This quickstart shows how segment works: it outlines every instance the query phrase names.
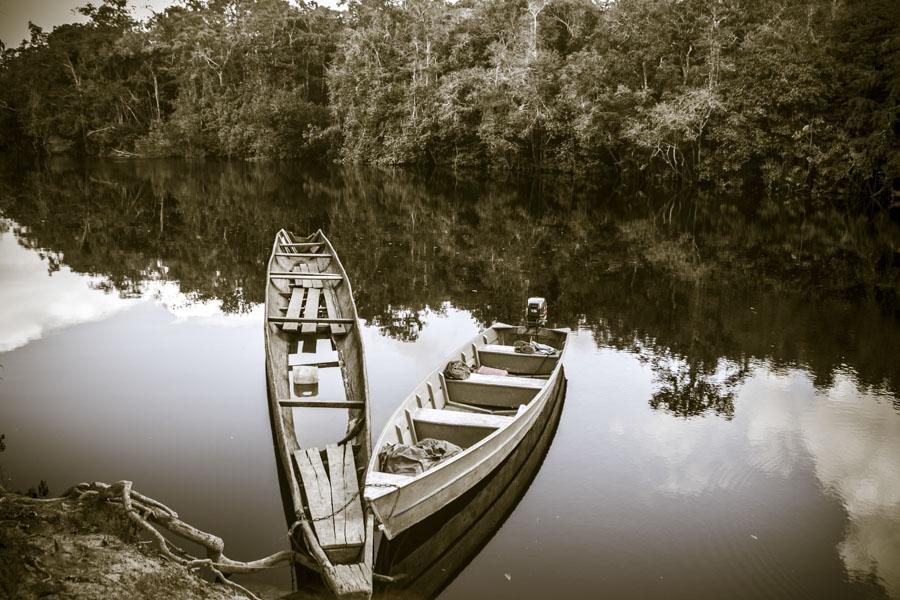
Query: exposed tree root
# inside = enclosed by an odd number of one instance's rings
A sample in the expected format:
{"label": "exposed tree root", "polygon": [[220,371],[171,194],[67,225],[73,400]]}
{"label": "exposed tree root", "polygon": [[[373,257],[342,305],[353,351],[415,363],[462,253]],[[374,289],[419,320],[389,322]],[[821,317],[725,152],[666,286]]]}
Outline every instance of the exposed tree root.
{"label": "exposed tree root", "polygon": [[[288,550],[279,552],[258,560],[245,562],[231,559],[224,555],[224,541],[217,536],[204,532],[181,520],[176,512],[167,506],[132,489],[132,482],[125,480],[110,484],[98,482],[77,484],[58,498],[20,498],[19,502],[39,504],[96,501],[104,501],[121,507],[129,519],[150,536],[160,553],[167,558],[190,569],[198,569],[205,567],[211,570],[222,584],[255,600],[260,599],[247,589],[225,577],[231,574],[245,574],[298,562],[309,567],[314,567],[313,561],[300,553]],[[203,547],[207,554],[206,558],[194,557],[165,538],[160,529]]]}

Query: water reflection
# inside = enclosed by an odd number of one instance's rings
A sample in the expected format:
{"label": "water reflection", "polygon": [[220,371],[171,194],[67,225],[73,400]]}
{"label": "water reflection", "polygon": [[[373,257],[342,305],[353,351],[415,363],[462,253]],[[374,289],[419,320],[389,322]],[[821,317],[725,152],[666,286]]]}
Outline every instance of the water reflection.
{"label": "water reflection", "polygon": [[[825,492],[839,498],[848,516],[848,528],[838,550],[850,575],[864,581],[874,576],[883,582],[892,597],[900,596],[900,469],[897,458],[900,454],[900,419],[892,406],[893,398],[883,390],[861,388],[854,373],[846,371],[837,374],[828,389],[817,389],[805,374],[796,372],[752,384],[745,392],[755,395],[753,388],[758,386],[769,392],[774,386],[781,390],[780,395],[760,394],[748,411],[748,438],[758,466],[787,478],[793,477],[807,459],[811,461],[817,478]],[[773,446],[773,440],[780,441],[782,447]]]}
{"label": "water reflection", "polygon": [[[864,597],[879,585],[900,598],[900,462],[900,360],[897,295],[900,236],[891,222],[865,222],[824,207],[809,208],[792,201],[755,201],[699,195],[689,198],[586,189],[566,180],[531,186],[355,169],[310,172],[290,165],[142,162],[54,163],[42,169],[0,169],[0,344],[4,399],[33,395],[53,345],[94,343],[76,326],[43,346],[36,341],[67,325],[116,323],[122,329],[160,309],[170,325],[235,324],[231,372],[252,396],[261,345],[253,342],[263,288],[262,268],[274,232],[286,223],[301,232],[323,227],[333,237],[355,287],[369,355],[375,431],[420,376],[478,325],[519,315],[523,298],[537,293],[550,299],[551,321],[581,328],[567,369],[572,385],[556,446],[567,457],[539,474],[536,507],[592,524],[570,533],[590,556],[605,552],[599,539],[614,530],[620,546],[605,556],[609,566],[630,553],[648,564],[664,564],[685,543],[666,528],[688,537],[708,528],[717,546],[694,540],[693,556],[710,564],[701,578],[715,590],[719,571],[761,575],[734,567],[743,562],[770,574],[781,564],[856,580]],[[191,383],[172,361],[159,368],[152,352],[124,366],[112,350],[101,357],[114,369],[152,367],[138,383],[151,390],[158,375],[174,381],[170,394],[205,393],[196,413],[216,409],[215,396]],[[849,591],[839,580],[783,574],[747,591],[787,596],[791,584]],[[642,589],[652,598],[657,592],[611,567],[602,573],[609,591]],[[589,502],[559,498],[575,478],[606,503],[598,515]],[[493,562],[482,553],[445,593],[452,597]],[[743,546],[752,534],[776,546],[774,567]],[[42,412],[17,403],[15,418],[34,423],[29,443],[39,445]],[[490,542],[500,546],[534,530],[518,520]],[[140,338],[105,330],[104,343],[126,345]],[[645,537],[616,529],[615,522],[644,523]],[[50,412],[55,391],[44,385],[39,394]],[[778,524],[788,534],[762,533],[760,522]],[[222,366],[210,360],[203,373],[222,374]],[[168,349],[165,331],[148,342]],[[71,391],[79,398],[93,393],[86,384]],[[683,584],[685,598],[704,587]],[[100,365],[81,365],[100,379]],[[199,334],[185,344],[209,344]],[[572,549],[559,541],[560,557]]]}

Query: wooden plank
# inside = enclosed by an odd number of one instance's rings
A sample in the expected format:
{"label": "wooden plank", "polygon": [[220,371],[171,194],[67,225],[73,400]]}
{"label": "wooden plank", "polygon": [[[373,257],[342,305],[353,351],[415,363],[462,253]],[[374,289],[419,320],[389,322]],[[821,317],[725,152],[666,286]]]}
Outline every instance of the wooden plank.
{"label": "wooden plank", "polygon": [[306,253],[284,252],[276,252],[275,256],[281,257],[298,258],[331,258],[334,256],[332,254],[324,253]]}
{"label": "wooden plank", "polygon": [[348,545],[362,544],[367,541],[366,532],[366,525],[363,514],[359,482],[356,475],[356,468],[353,453],[352,444],[348,443],[343,446],[344,452],[344,467],[345,487],[348,504],[345,525],[345,536]]}
{"label": "wooden plank", "polygon": [[328,463],[333,519],[334,519],[335,545],[346,545],[345,527],[346,523],[346,510],[344,506],[348,499],[345,488],[343,449],[335,444],[326,445],[326,455]]}
{"label": "wooden plank", "polygon": [[439,410],[424,408],[416,411],[413,418],[416,423],[424,422],[457,427],[472,427],[492,429],[497,429],[504,426],[513,420],[512,417],[459,411]]}
{"label": "wooden plank", "polygon": [[[299,279],[305,282],[318,283],[321,288],[321,281],[339,281],[343,279],[342,275],[335,273],[303,273],[301,270],[301,273],[287,272],[270,272],[269,277],[274,280],[279,279]],[[311,287],[311,285],[304,284],[305,287]]]}
{"label": "wooden plank", "polygon": [[324,242],[279,242],[279,245],[283,247],[300,247],[305,248],[324,245]]}
{"label": "wooden plank", "polygon": [[320,360],[314,356],[305,357],[302,355],[289,355],[288,360],[288,367],[301,366],[314,366],[320,368],[325,368],[340,367],[341,365],[340,361],[336,360],[327,361],[325,360]]}
{"label": "wooden plank", "polygon": [[365,537],[365,542],[362,565],[369,570],[368,574],[371,578],[372,569],[374,564],[373,562],[374,514],[371,510],[367,510],[365,520],[365,531],[363,532]]}
{"label": "wooden plank", "polygon": [[437,408],[435,396],[432,384],[430,382],[426,384],[426,385],[428,393],[429,399],[433,408]]}
{"label": "wooden plank", "polygon": [[360,401],[329,400],[309,398],[293,398],[289,399],[279,399],[279,406],[286,408],[329,408],[352,409],[360,409],[365,408],[365,402]]}
{"label": "wooden plank", "polygon": [[475,444],[505,425],[513,421],[513,417],[449,410],[437,410],[425,408],[417,410],[413,418],[417,430],[422,438],[429,437],[448,441],[465,449]]}
{"label": "wooden plank", "polygon": [[361,600],[370,598],[372,593],[371,578],[367,581],[363,572],[358,564],[334,564],[331,573],[332,580],[328,582],[335,596],[343,600]]}
{"label": "wooden plank", "polygon": [[268,316],[267,320],[272,323],[282,323],[291,322],[305,324],[325,324],[336,323],[353,324],[353,319],[331,319],[323,317],[324,318],[306,318],[304,317],[292,319],[286,317],[276,316]]}
{"label": "wooden plank", "polygon": [[474,373],[464,380],[446,380],[448,400],[465,404],[471,404],[489,407],[500,407],[510,409],[515,409],[520,405],[529,403],[543,388],[547,384],[547,380],[519,377],[488,375],[483,375]]}
{"label": "wooden plank", "polygon": [[407,424],[410,430],[412,440],[412,444],[418,443],[415,427],[413,420],[412,415],[409,409],[405,409],[404,411]]}
{"label": "wooden plank", "polygon": [[539,390],[546,385],[546,380],[522,377],[495,375],[485,375],[476,373],[472,373],[467,379],[461,381],[467,383],[485,385],[491,385],[503,387],[515,387],[533,389]]}
{"label": "wooden plank", "polygon": [[[301,287],[299,288],[292,288],[291,297],[286,312],[285,317],[289,319],[299,318],[301,309],[303,305],[303,301],[305,293],[305,289]],[[282,324],[284,330],[286,331],[297,332],[299,324],[291,321],[287,321]]]}
{"label": "wooden plank", "polygon": [[[313,287],[308,290],[307,298],[304,313],[304,319],[318,319],[318,310],[321,292],[321,289]],[[302,334],[315,333],[317,325],[312,323],[304,323],[302,327]]]}
{"label": "wooden plank", "polygon": [[[311,276],[320,274],[319,268],[317,263],[314,261],[307,264],[308,269]],[[322,289],[323,285],[322,281],[318,279],[311,279],[312,287]]]}
{"label": "wooden plank", "polygon": [[298,265],[298,270],[302,273],[307,276],[306,278],[299,280],[299,284],[295,282],[294,285],[299,285],[305,288],[312,288],[312,281],[308,278],[309,272],[309,268],[307,263],[303,262]]}
{"label": "wooden plank", "polygon": [[[342,318],[336,299],[334,289],[331,287],[327,287],[323,289],[327,314],[328,318]],[[346,326],[338,324],[331,324],[331,333],[337,335],[342,334],[346,334],[348,330]]]}
{"label": "wooden plank", "polygon": [[314,448],[295,450],[294,455],[304,488],[306,494],[309,511],[316,535],[321,545],[333,545],[335,536],[333,518],[330,517],[332,506],[330,484],[318,450]]}

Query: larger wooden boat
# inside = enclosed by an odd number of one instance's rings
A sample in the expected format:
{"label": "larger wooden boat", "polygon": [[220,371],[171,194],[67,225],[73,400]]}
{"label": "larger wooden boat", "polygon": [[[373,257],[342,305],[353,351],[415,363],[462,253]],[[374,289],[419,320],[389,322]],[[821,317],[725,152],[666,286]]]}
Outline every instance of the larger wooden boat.
{"label": "larger wooden boat", "polygon": [[[337,598],[370,598],[372,589],[373,521],[371,513],[364,514],[360,493],[362,467],[368,463],[370,444],[368,391],[363,347],[351,285],[333,246],[321,231],[302,239],[282,229],[276,236],[268,265],[265,332],[267,385],[274,438],[283,483],[287,489],[286,501],[294,547],[304,558],[304,564],[319,572],[324,583]],[[346,434],[321,448],[303,447],[295,426],[305,409],[341,410],[347,417]],[[319,381],[330,378],[339,384],[322,387],[329,393],[319,394]]]}
{"label": "larger wooden boat", "polygon": [[[562,359],[569,331],[565,329],[530,328],[496,324],[475,337],[449,356],[447,361],[461,361],[473,369],[501,369],[507,374],[486,374],[474,372],[465,379],[448,379],[444,373],[445,363],[429,375],[397,409],[375,444],[367,473],[364,494],[386,537],[390,539],[449,504],[481,481],[509,456],[546,415],[546,407],[564,381]],[[413,446],[428,438],[449,442],[462,448],[460,452],[417,475],[388,473],[378,456],[391,445]],[[515,343],[535,341],[556,349],[552,354],[526,354],[515,351]]]}
{"label": "larger wooden boat", "polygon": [[481,482],[444,508],[390,540],[381,540],[375,560],[376,571],[387,576],[381,586],[376,582],[375,597],[394,600],[411,600],[437,597],[493,537],[527,491],[540,468],[554,436],[560,419],[567,384],[563,378],[546,403],[535,424],[511,454]]}

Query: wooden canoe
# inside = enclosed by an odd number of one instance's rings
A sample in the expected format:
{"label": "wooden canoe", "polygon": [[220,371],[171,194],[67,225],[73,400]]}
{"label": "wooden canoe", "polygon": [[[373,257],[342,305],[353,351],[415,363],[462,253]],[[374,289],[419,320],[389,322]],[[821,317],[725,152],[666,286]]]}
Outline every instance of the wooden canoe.
{"label": "wooden canoe", "polygon": [[[364,494],[385,536],[390,539],[443,508],[480,482],[510,455],[532,429],[536,427],[564,376],[562,360],[569,331],[565,329],[541,329],[536,333],[523,327],[496,324],[469,341],[453,353],[406,398],[393,415],[374,446],[366,477]],[[393,474],[381,471],[379,453],[389,444],[412,445],[427,438],[447,441],[463,448],[462,452],[417,475]],[[508,370],[508,375],[487,375],[474,373],[464,380],[447,379],[443,372],[448,361],[460,360],[472,367],[492,367]],[[516,341],[531,339],[558,349],[554,355],[521,354],[513,350]]]}
{"label": "wooden canoe", "polygon": [[[267,387],[274,438],[294,549],[306,557],[305,564],[317,571],[331,592],[339,598],[370,598],[372,589],[373,515],[365,513],[360,492],[362,483],[361,468],[368,463],[370,444],[368,391],[363,346],[351,285],[332,244],[321,231],[302,239],[282,229],[275,237],[267,271],[265,339]],[[306,409],[336,409],[347,414],[346,434],[321,448],[302,447],[294,425]],[[339,383],[328,395],[318,395],[319,376],[328,376]]]}
{"label": "wooden canoe", "polygon": [[390,540],[381,540],[375,560],[376,571],[389,577],[381,587],[376,583],[375,597],[396,600],[435,598],[469,563],[492,538],[523,497],[540,468],[555,434],[564,401],[566,382],[562,377],[546,403],[538,420],[512,453],[482,481],[446,507]]}

